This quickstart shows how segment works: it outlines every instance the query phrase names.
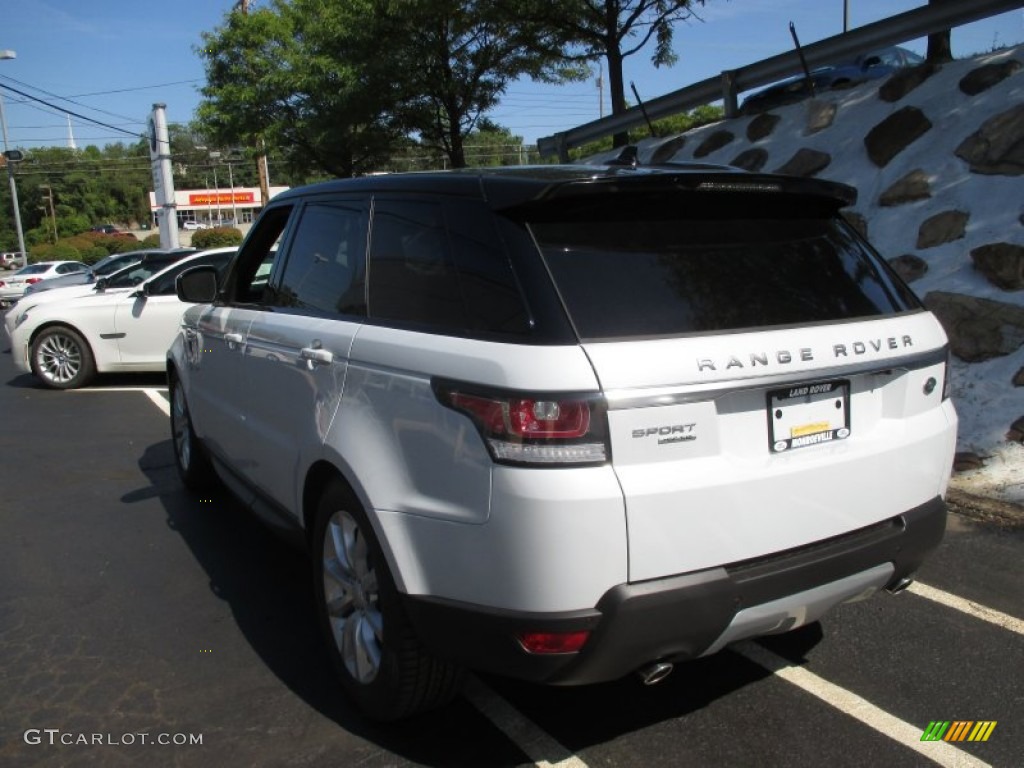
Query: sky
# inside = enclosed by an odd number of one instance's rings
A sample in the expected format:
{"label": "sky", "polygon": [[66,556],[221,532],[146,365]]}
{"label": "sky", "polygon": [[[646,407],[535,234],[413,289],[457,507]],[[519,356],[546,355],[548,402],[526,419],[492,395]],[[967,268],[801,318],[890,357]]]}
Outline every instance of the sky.
{"label": "sky", "polygon": [[[234,0],[179,0],[171,4],[133,0],[6,0],[0,32],[0,50],[14,50],[16,59],[0,60],[0,90],[4,99],[9,146],[27,150],[47,146],[68,146],[68,119],[77,147],[133,141],[143,132],[154,103],[165,103],[168,122],[187,123],[193,118],[204,80],[203,61],[197,52],[202,33],[216,30],[234,4]],[[803,45],[843,32],[844,0],[707,0],[697,19],[676,26],[674,43],[680,61],[673,67],[654,69],[647,49],[626,60],[625,81],[634,83],[642,99],[649,100],[696,82],[791,49],[789,22],[793,21]],[[592,80],[562,87],[522,81],[510,85],[499,108],[488,116],[529,143],[595,119],[610,111],[606,84],[602,98],[596,63]],[[1024,41],[1024,11],[1018,10],[953,31],[954,55],[969,55]],[[846,0],[850,29],[926,4],[926,0]],[[14,92],[12,88],[58,107],[50,108]],[[925,41],[915,41],[906,46],[923,54]],[[81,117],[107,124],[96,126]]]}

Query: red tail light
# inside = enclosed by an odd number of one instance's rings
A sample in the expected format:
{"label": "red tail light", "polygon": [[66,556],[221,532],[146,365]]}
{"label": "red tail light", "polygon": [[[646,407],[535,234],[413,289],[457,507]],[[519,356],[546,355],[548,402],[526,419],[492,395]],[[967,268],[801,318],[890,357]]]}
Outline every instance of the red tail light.
{"label": "red tail light", "polygon": [[42,279],[43,278],[35,277],[30,277],[32,278],[28,278],[24,281],[28,284],[34,284],[41,281]]}
{"label": "red tail light", "polygon": [[487,430],[496,435],[509,435],[527,438],[578,438],[586,435],[590,425],[590,414],[589,405],[583,401],[543,400],[516,398],[498,400],[459,392],[451,392],[450,404],[457,409],[465,411],[475,417]]}
{"label": "red tail light", "polygon": [[470,417],[483,437],[493,458],[498,462],[524,464],[571,464],[602,463],[607,460],[608,452],[602,401],[598,397],[558,394],[528,395],[524,393],[482,392],[473,387],[468,391],[456,384],[437,384],[434,389],[441,403]]}

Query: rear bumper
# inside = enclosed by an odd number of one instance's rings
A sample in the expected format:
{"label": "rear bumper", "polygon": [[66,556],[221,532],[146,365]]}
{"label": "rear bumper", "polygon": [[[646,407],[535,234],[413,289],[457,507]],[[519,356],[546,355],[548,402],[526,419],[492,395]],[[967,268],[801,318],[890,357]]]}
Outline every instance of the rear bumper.
{"label": "rear bumper", "polygon": [[[834,538],[762,558],[651,581],[618,585],[607,591],[594,608],[569,613],[525,614],[421,597],[407,597],[406,610],[422,641],[436,654],[478,670],[547,684],[572,685],[615,680],[653,661],[675,661],[697,657],[743,637],[790,629],[813,620],[824,610],[875,588],[892,585],[913,574],[940,542],[946,527],[946,504],[938,497],[889,520]],[[574,632],[583,630],[592,633],[580,653],[539,655],[526,653],[515,638],[522,631]]]}

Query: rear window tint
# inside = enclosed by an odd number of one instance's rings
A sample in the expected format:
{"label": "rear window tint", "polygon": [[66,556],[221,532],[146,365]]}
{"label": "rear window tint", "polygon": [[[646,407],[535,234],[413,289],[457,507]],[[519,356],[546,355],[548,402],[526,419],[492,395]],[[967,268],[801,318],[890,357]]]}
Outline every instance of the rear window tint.
{"label": "rear window tint", "polygon": [[634,208],[632,217],[624,218],[612,210],[598,211],[588,206],[586,213],[559,220],[535,221],[530,225],[580,338],[599,339],[690,334],[834,321],[891,314],[918,306],[910,293],[898,283],[840,219],[831,218],[761,218],[754,216],[723,216],[721,210],[696,219],[671,214],[655,205],[652,216]]}

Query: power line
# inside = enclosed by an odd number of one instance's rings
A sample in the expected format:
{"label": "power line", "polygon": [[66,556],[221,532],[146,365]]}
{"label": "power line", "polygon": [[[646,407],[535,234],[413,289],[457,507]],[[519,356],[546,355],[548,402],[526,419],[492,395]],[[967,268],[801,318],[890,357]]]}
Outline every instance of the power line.
{"label": "power line", "polygon": [[68,97],[63,97],[40,88],[23,82],[9,76],[3,76],[3,79],[19,84],[23,87],[32,89],[40,92],[48,96],[94,111],[127,121],[131,121],[131,118],[94,107],[79,103]]}
{"label": "power line", "polygon": [[30,100],[43,104],[62,113],[74,116],[79,119],[135,138],[139,138],[140,134],[135,132],[130,132],[117,127],[85,116],[69,110],[58,107],[42,99],[40,99],[4,83],[0,83],[0,88],[10,91]]}
{"label": "power line", "polygon": [[123,93],[180,85],[195,84],[203,81],[199,79],[190,79],[192,80],[177,81],[137,87],[79,94],[74,94],[70,97],[60,97],[63,98],[76,98]]}

